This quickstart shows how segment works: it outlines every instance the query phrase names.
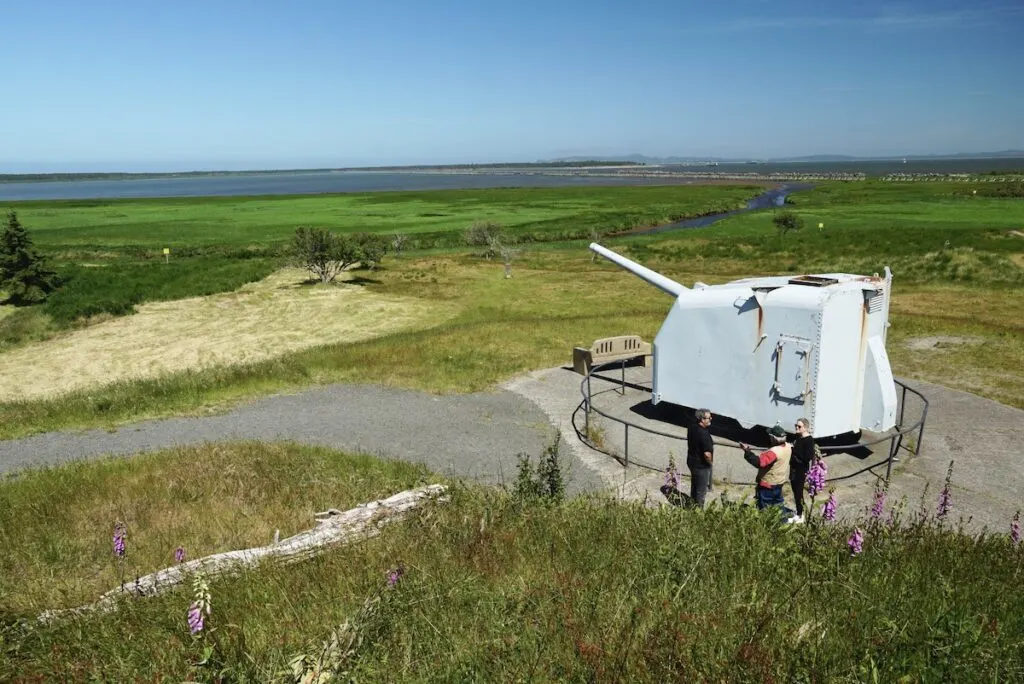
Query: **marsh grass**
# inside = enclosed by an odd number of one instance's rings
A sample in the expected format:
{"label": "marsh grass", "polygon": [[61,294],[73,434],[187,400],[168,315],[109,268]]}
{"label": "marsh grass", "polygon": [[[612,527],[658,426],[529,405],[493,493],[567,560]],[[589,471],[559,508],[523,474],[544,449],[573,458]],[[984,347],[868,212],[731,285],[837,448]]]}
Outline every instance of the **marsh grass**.
{"label": "marsh grass", "polygon": [[219,197],[11,202],[1,208],[16,210],[39,248],[50,250],[133,250],[159,257],[162,247],[183,250],[262,248],[288,242],[299,224],[346,232],[404,233],[412,239],[435,240],[449,233],[456,241],[437,246],[455,246],[463,230],[476,221],[495,221],[520,234],[542,240],[597,228],[608,231],[743,207],[746,200],[764,191],[757,185],[670,185],[638,187],[584,187],[518,188],[252,197]]}
{"label": "marsh grass", "polygon": [[[189,637],[185,617],[191,599],[187,590],[127,603],[121,611],[27,630],[8,612],[0,677],[121,680],[132,679],[267,681],[280,674],[294,654],[317,653],[333,629],[347,620],[359,620],[360,638],[346,662],[350,677],[367,681],[898,681],[1013,681],[1023,676],[1024,595],[1018,587],[1024,556],[1003,533],[971,538],[927,517],[905,519],[898,528],[852,520],[867,531],[863,554],[851,558],[845,542],[851,528],[813,520],[806,526],[783,526],[777,517],[741,505],[693,511],[672,507],[653,509],[596,498],[529,505],[499,491],[456,485],[449,505],[428,507],[407,522],[388,527],[381,536],[293,566],[271,565],[211,582],[213,610],[203,635]],[[393,589],[387,589],[387,572],[400,564],[406,571]],[[136,526],[133,543],[140,543],[149,531]],[[106,520],[96,534],[109,544]],[[360,611],[367,601],[375,602],[373,612]]]}
{"label": "marsh grass", "polygon": [[[173,564],[175,548],[183,545],[189,558],[272,543],[276,530],[282,538],[313,527],[313,513],[331,508],[343,510],[412,487],[429,476],[421,466],[288,443],[241,442],[177,448],[140,456],[73,463],[53,468],[29,470],[0,481],[0,604],[10,613],[40,612],[44,608],[74,607],[94,600],[102,593],[124,582]],[[127,525],[127,554],[121,563],[112,557],[112,534],[116,521]]]}

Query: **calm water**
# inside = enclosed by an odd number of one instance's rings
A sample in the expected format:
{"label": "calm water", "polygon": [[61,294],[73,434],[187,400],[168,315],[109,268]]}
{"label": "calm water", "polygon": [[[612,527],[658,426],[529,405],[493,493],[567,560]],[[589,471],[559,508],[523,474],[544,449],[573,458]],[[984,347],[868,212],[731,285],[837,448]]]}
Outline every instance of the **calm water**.
{"label": "calm water", "polygon": [[[836,162],[745,163],[724,163],[714,167],[707,167],[706,170],[720,173],[864,173],[870,176],[879,176],[891,173],[912,173],[916,174],[929,173],[975,174],[993,171],[1013,171],[1024,172],[1024,158],[994,158],[985,159],[909,160],[905,163],[900,160]],[[705,169],[699,167],[670,165],[665,167],[685,171],[700,171]]]}
{"label": "calm water", "polygon": [[368,172],[312,172],[269,174],[246,176],[213,176],[155,179],[92,180],[50,182],[0,183],[0,201],[208,196],[286,195],[353,192],[492,188],[505,187],[544,187],[630,185],[648,185],[691,182],[687,181],[647,178],[481,174],[447,174]]}
{"label": "calm water", "polygon": [[[489,188],[508,187],[535,187],[681,184],[697,182],[691,179],[578,176],[552,176],[525,174],[361,172],[324,171],[299,173],[287,172],[256,175],[238,175],[112,180],[87,180],[44,182],[0,182],[0,201],[210,196],[284,195],[353,192]],[[742,173],[865,173],[872,176],[894,173],[983,173],[991,171],[1024,170],[1024,159],[987,159],[983,160],[878,161],[858,162],[812,162],[761,164],[721,164],[715,167],[667,166],[659,168],[693,173],[708,172],[715,174]]]}

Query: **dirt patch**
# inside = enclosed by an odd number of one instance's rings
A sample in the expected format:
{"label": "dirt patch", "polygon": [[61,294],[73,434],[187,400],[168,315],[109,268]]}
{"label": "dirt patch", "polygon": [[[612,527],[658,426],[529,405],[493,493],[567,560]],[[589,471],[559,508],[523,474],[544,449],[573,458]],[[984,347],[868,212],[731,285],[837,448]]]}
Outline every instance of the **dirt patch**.
{"label": "dirt patch", "polygon": [[414,298],[383,295],[354,284],[304,286],[305,272],[288,268],[230,294],[140,305],[135,315],[105,321],[37,344],[28,345],[0,355],[0,400],[35,399],[130,378],[152,377],[183,370],[251,362],[326,343],[362,341],[400,330],[428,327],[455,314],[454,306]]}
{"label": "dirt patch", "polygon": [[939,350],[955,346],[968,345],[978,345],[984,343],[984,339],[980,337],[962,336],[926,336],[910,338],[905,342],[906,347],[913,350]]}

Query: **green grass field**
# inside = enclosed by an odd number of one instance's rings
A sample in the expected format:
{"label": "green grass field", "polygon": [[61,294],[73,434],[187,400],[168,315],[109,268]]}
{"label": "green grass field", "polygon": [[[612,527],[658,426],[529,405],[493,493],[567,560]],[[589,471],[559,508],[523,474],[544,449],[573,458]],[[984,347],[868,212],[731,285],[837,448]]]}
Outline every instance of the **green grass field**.
{"label": "green grass field", "polygon": [[368,193],[306,196],[226,197],[32,202],[11,203],[6,209],[15,209],[41,249],[60,250],[142,249],[158,253],[163,247],[186,250],[253,246],[259,249],[289,241],[298,225],[314,226],[345,232],[405,233],[415,238],[453,233],[457,236],[475,221],[496,221],[522,234],[540,237],[587,235],[591,229],[605,232],[643,225],[654,225],[682,218],[738,208],[762,190],[758,187],[733,185],[699,186],[675,186],[643,187],[510,188],[506,189]]}
{"label": "green grass field", "polygon": [[[68,283],[44,306],[0,323],[0,349],[40,339],[99,314],[125,315],[140,303],[207,295],[231,290],[263,277],[286,262],[288,245],[299,225],[322,227],[339,232],[376,232],[408,235],[407,249],[461,248],[465,229],[477,221],[497,221],[523,242],[537,243],[651,225],[738,208],[763,189],[751,186],[663,186],[632,188],[531,188],[274,197],[230,197],[32,202],[12,203],[4,209],[16,210],[40,250],[53,257],[59,274]],[[172,249],[168,264],[162,249]]]}
{"label": "green grass field", "polygon": [[[311,526],[311,512],[329,505],[343,507],[419,484],[426,475],[414,467],[293,445],[228,444],[175,450],[123,460],[83,463],[0,482],[0,564],[0,681],[291,681],[287,663],[298,654],[319,658],[335,630],[347,622],[338,672],[359,681],[837,681],[1018,681],[1024,674],[1024,594],[1019,590],[1024,554],[1004,529],[979,538],[958,534],[955,522],[936,520],[931,500],[894,508],[894,523],[868,519],[839,500],[841,520],[790,527],[747,506],[653,509],[595,497],[562,502],[526,500],[499,491],[455,485],[449,503],[429,506],[410,520],[385,527],[380,536],[295,565],[263,564],[260,568],[210,581],[211,606],[203,631],[193,637],[186,620],[193,593],[188,585],[154,598],[128,599],[116,613],[67,618],[44,627],[33,620],[45,608],[72,607],[127,578],[171,564],[180,544],[191,559],[212,551],[268,543],[276,526],[285,534]],[[124,560],[112,554],[112,529],[118,520],[128,525]],[[847,541],[855,525],[864,532],[863,552],[851,556]],[[405,574],[389,589],[388,572],[402,565]]]}

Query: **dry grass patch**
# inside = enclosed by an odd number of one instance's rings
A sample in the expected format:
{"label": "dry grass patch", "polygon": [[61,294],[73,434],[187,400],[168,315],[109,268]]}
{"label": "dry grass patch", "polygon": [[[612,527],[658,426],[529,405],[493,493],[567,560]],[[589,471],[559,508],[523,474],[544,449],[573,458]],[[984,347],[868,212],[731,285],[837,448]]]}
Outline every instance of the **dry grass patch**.
{"label": "dry grass patch", "polygon": [[157,376],[180,371],[252,362],[327,343],[363,341],[401,330],[423,328],[449,318],[457,311],[454,305],[417,298],[382,294],[352,283],[323,286],[305,284],[305,272],[287,268],[260,282],[226,294],[141,305],[135,315],[105,321],[0,355],[0,400],[37,399],[122,380]]}
{"label": "dry grass patch", "polygon": [[[0,603],[10,610],[30,612],[82,604],[125,581],[173,564],[175,548],[182,545],[191,559],[217,552],[268,544],[278,529],[282,538],[313,527],[313,513],[333,507],[343,510],[417,485],[428,473],[420,466],[293,444],[233,443],[173,449],[143,456],[77,463],[57,468],[25,472],[13,479],[0,482],[0,575]],[[117,521],[127,524],[127,554],[122,562],[112,555],[112,530]]]}

